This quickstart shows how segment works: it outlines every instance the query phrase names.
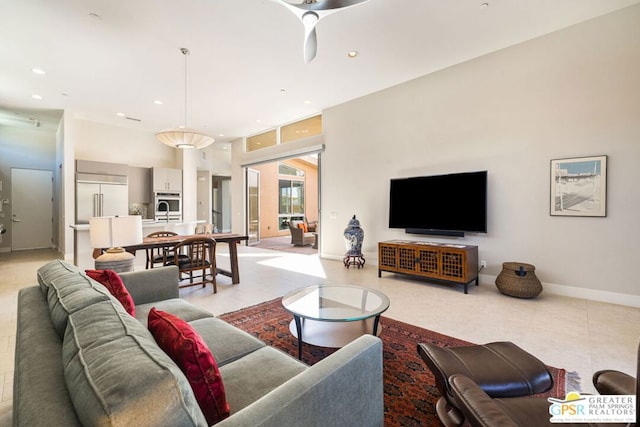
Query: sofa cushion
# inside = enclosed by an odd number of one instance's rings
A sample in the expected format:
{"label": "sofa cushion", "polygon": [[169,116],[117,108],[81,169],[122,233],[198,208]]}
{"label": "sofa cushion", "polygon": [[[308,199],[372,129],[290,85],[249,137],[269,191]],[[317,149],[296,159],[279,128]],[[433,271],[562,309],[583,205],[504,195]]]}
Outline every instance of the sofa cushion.
{"label": "sofa cushion", "polygon": [[103,286],[82,274],[71,274],[64,276],[60,276],[50,281],[47,287],[48,291],[46,295],[48,304],[50,317],[56,331],[61,338],[63,338],[69,314],[100,301],[106,301],[112,298],[109,292]]}
{"label": "sofa cushion", "polygon": [[53,260],[39,268],[37,271],[37,278],[40,288],[44,295],[47,294],[49,286],[54,279],[79,273],[79,269],[77,267],[62,260]]}
{"label": "sofa cushion", "polygon": [[129,314],[135,317],[135,305],[133,300],[120,277],[115,271],[109,270],[85,270],[85,272],[88,276],[97,281],[107,288],[112,295],[118,300]]}
{"label": "sofa cushion", "polygon": [[143,325],[127,313],[114,298],[104,301],[100,301],[69,314],[68,323],[65,333],[62,351],[65,381],[78,417],[83,425],[118,426],[170,425],[181,426],[207,426],[206,422],[188,382],[183,373],[157,345],[153,337]]}
{"label": "sofa cushion", "polygon": [[221,374],[225,382],[225,387],[230,405],[234,413],[248,406],[270,392],[307,369],[308,366],[281,351],[269,346],[265,346],[239,359],[220,367]]}
{"label": "sofa cushion", "polygon": [[226,400],[224,385],[216,362],[206,345],[198,334],[188,323],[174,315],[153,308],[149,314],[148,326],[158,344],[177,364],[187,376],[201,409],[210,425],[215,423],[229,416],[230,409]]}
{"label": "sofa cushion", "polygon": [[143,304],[136,306],[136,317],[143,325],[147,325],[148,314],[152,308],[153,308],[170,313],[188,322],[199,319],[213,317],[213,314],[190,303],[179,298],[166,299],[168,300],[157,301],[153,303]]}
{"label": "sofa cushion", "polygon": [[266,344],[247,332],[241,330],[220,319],[211,317],[190,322],[190,324],[202,338],[214,357],[219,367],[223,366],[265,346]]}

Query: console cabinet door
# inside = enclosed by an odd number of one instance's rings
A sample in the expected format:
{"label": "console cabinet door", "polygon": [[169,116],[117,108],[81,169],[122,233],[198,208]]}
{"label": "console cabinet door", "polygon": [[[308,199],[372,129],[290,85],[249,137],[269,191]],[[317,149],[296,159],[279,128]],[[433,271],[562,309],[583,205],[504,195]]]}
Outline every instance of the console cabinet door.
{"label": "console cabinet door", "polygon": [[441,252],[441,267],[440,274],[444,280],[461,281],[467,281],[466,268],[466,252],[458,250],[456,251],[443,249]]}
{"label": "console cabinet door", "polygon": [[430,249],[421,249],[417,250],[418,255],[416,269],[417,273],[425,273],[434,276],[438,276],[440,273],[439,263],[440,257],[440,251],[437,249]]}
{"label": "console cabinet door", "polygon": [[398,255],[398,250],[397,246],[381,243],[379,245],[379,268],[387,270],[395,270],[398,263],[397,257]]}

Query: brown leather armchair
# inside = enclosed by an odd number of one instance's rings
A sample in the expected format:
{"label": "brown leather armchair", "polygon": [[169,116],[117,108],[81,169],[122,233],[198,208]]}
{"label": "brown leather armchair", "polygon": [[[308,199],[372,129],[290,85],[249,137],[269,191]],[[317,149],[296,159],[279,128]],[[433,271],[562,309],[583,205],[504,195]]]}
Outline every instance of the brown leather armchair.
{"label": "brown leather armchair", "polygon": [[493,342],[481,345],[470,345],[450,347],[443,347],[429,343],[419,343],[417,347],[419,355],[434,375],[436,386],[442,397],[436,402],[436,413],[445,427],[459,426],[464,422],[464,416],[461,412],[460,406],[452,392],[449,378],[455,374],[463,374],[491,397],[496,398],[524,396],[545,392],[553,387],[553,379],[544,363],[512,342]]}
{"label": "brown leather armchair", "polygon": [[[480,427],[507,426],[551,426],[558,425],[550,422],[549,408],[550,404],[546,398],[536,397],[518,397],[492,398],[472,380],[463,374],[456,374],[449,377],[449,383],[451,392],[466,420],[471,426]],[[640,401],[637,397],[637,392],[640,381],[640,346],[638,352],[638,370],[635,378],[622,372],[611,370],[604,370],[596,372],[593,377],[594,386],[599,393],[605,395],[636,395],[636,417],[640,416]],[[616,425],[636,425],[636,423],[628,424],[614,424],[610,423],[596,424],[577,423],[575,424],[563,423],[562,426],[574,425],[579,427],[596,426],[610,427]]]}

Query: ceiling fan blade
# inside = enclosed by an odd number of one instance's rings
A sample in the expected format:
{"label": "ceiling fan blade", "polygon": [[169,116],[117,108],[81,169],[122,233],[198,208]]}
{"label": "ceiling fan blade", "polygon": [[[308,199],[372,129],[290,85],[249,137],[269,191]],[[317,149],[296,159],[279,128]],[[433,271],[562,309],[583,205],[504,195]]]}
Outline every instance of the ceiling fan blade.
{"label": "ceiling fan blade", "polygon": [[315,57],[317,52],[317,39],[315,26],[311,31],[311,32],[307,34],[304,45],[303,52],[305,64],[307,64],[312,61]]}
{"label": "ceiling fan blade", "polygon": [[316,25],[319,20],[319,16],[314,12],[306,12],[302,17],[302,21],[304,25],[305,32],[304,37],[304,43],[303,50],[304,60],[306,64],[310,62],[315,58],[317,51],[317,42]]}
{"label": "ceiling fan blade", "polygon": [[318,0],[314,1],[296,0],[281,0],[285,3],[287,3],[303,10],[309,10],[324,11],[329,10],[338,9],[351,6],[361,3],[368,0]]}
{"label": "ceiling fan blade", "polygon": [[320,19],[336,12],[341,9],[353,6],[369,0],[272,0],[283,5],[301,19],[304,25],[305,30],[303,50],[304,62],[308,63],[315,58],[317,51],[317,44],[316,25]]}

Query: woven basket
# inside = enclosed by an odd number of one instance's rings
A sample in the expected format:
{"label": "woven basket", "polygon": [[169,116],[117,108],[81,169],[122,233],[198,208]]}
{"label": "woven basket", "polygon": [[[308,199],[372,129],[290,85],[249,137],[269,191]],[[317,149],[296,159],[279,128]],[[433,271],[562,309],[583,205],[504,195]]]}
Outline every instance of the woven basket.
{"label": "woven basket", "polygon": [[496,279],[495,284],[499,291],[506,295],[521,298],[533,298],[537,296],[542,292],[543,288],[541,283],[535,275],[535,266],[530,264],[514,262],[504,262],[503,269]]}

